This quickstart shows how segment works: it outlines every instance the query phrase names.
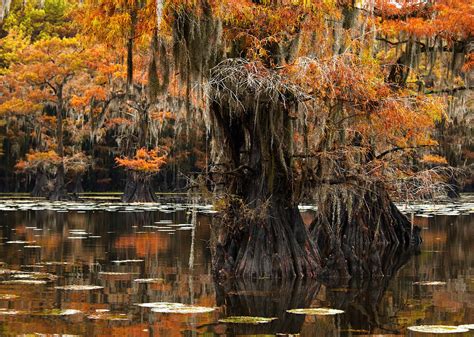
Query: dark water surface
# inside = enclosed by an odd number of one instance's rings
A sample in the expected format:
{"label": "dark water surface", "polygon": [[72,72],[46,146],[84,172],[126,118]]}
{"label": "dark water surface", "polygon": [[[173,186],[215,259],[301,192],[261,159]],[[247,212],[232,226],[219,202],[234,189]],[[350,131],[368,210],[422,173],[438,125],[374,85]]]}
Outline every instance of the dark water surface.
{"label": "dark water surface", "polygon": [[[38,203],[0,200],[0,336],[215,336],[299,334],[303,336],[342,336],[361,335],[384,336],[405,335],[407,326],[425,324],[442,324],[457,325],[474,323],[474,204],[467,202],[453,206],[417,205],[412,209],[420,214],[413,219],[423,230],[421,254],[410,259],[395,275],[351,285],[322,284],[316,281],[299,281],[280,283],[270,280],[254,282],[233,281],[226,284],[215,284],[210,274],[210,253],[208,247],[210,217],[212,212],[209,207],[194,208],[185,204],[122,206],[115,204]],[[149,302],[175,302],[216,308],[214,312],[199,314],[170,314],[156,313],[135,304]],[[219,323],[220,318],[243,315],[277,317],[272,323],[256,325]],[[343,314],[332,316],[309,316],[290,314],[285,310],[306,307],[328,307],[345,310]],[[55,288],[70,285],[93,285],[99,288],[79,291]]]}

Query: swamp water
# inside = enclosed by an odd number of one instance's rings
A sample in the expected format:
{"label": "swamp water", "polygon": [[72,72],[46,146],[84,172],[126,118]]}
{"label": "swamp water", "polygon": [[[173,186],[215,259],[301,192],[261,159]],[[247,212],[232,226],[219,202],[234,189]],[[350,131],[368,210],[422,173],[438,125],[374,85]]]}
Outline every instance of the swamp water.
{"label": "swamp water", "polygon": [[[414,204],[409,207],[400,206],[406,213],[415,213],[414,222],[422,228],[423,243],[420,254],[411,258],[395,275],[362,283],[345,285],[323,284],[316,281],[295,281],[280,283],[271,280],[247,281],[234,281],[224,284],[215,284],[211,276],[211,259],[208,244],[212,207],[191,205],[183,203],[126,205],[112,202],[52,203],[31,200],[1,199],[0,205],[0,336],[240,336],[244,335],[359,336],[429,336],[407,330],[409,326],[430,325],[459,325],[474,324],[474,198],[469,196],[455,204]],[[303,308],[331,308],[340,310],[324,311],[294,311]],[[305,207],[305,218],[309,218],[311,210]]]}

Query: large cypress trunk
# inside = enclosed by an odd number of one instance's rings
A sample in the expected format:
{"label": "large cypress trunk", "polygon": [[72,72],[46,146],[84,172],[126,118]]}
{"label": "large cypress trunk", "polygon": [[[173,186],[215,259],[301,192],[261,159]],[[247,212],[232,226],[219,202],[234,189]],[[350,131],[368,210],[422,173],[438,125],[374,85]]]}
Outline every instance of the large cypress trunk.
{"label": "large cypress trunk", "polygon": [[320,194],[317,216],[310,227],[312,236],[318,247],[322,258],[323,271],[321,276],[325,278],[372,277],[384,276],[391,269],[387,269],[387,260],[391,260],[394,255],[406,255],[415,250],[421,242],[420,233],[420,228],[412,225],[405,215],[400,212],[390,199],[389,195],[382,185],[377,183],[373,183],[368,186],[357,186],[345,184],[334,186]]}
{"label": "large cypress trunk", "polygon": [[55,180],[54,187],[54,188],[51,192],[48,197],[49,200],[54,201],[59,201],[70,200],[74,198],[68,194],[65,182],[65,178],[64,165],[63,166],[62,162],[58,168]]}
{"label": "large cypress trunk", "polygon": [[211,109],[214,140],[219,149],[214,149],[215,183],[226,196],[222,215],[213,222],[211,244],[214,271],[216,276],[223,278],[233,276],[250,278],[273,277],[287,278],[298,277],[316,277],[319,270],[319,256],[306,228],[294,199],[291,176],[292,140],[292,124],[287,106],[274,100],[261,101],[253,98],[244,112],[238,113],[222,101],[213,103]]}
{"label": "large cypress trunk", "polygon": [[47,174],[40,170],[38,170],[35,177],[35,184],[31,194],[32,197],[48,197],[51,191],[50,192],[51,187],[51,183],[49,179]]}
{"label": "large cypress trunk", "polygon": [[61,84],[57,89],[58,102],[56,108],[56,130],[57,152],[61,158],[61,162],[58,167],[55,179],[54,188],[48,197],[48,199],[52,201],[69,200],[72,198],[68,195],[66,185],[65,183],[64,150],[63,119],[64,109],[62,97],[62,92],[63,88]]}
{"label": "large cypress trunk", "polygon": [[127,179],[125,188],[124,193],[121,198],[122,202],[132,203],[133,202],[157,202],[158,200],[153,190],[152,183],[152,178],[148,176],[144,177],[137,174],[131,172],[127,174]]}

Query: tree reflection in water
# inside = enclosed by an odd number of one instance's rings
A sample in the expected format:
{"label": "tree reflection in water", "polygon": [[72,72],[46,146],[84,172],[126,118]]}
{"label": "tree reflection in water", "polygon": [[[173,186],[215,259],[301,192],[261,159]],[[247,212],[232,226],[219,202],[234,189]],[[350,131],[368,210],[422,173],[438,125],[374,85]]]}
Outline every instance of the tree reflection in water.
{"label": "tree reflection in water", "polygon": [[[153,211],[130,212],[106,211],[101,210],[80,212],[74,210],[64,213],[41,210],[0,213],[0,228],[3,239],[0,243],[1,269],[55,274],[57,279],[42,285],[0,284],[0,309],[20,312],[17,316],[0,315],[0,336],[16,336],[34,333],[91,336],[132,336],[137,337],[176,336],[221,336],[267,334],[300,334],[304,336],[345,336],[353,334],[399,335],[405,333],[405,326],[423,324],[466,324],[472,322],[474,297],[471,285],[473,256],[466,247],[472,247],[474,235],[473,216],[416,218],[417,224],[424,228],[422,254],[417,256],[402,255],[395,249],[384,251],[383,266],[384,277],[339,283],[329,280],[289,280],[282,282],[267,279],[255,281],[230,280],[224,284],[216,284],[211,277],[211,259],[208,247],[210,217],[199,213],[193,221],[193,212],[180,211],[165,213]],[[200,315],[155,314],[133,304],[158,301],[177,302],[218,308],[214,313]],[[279,319],[267,324],[255,325],[219,324],[218,319],[236,315],[274,317]],[[305,307],[329,307],[345,310],[344,314],[333,316],[309,316],[290,314],[285,310]],[[87,292],[60,291],[54,287],[71,284],[97,285],[104,288]],[[48,317],[36,315],[44,311],[74,309],[83,311],[83,315],[67,317]],[[163,220],[176,224],[196,223],[192,255],[193,236],[191,230],[160,231],[162,227],[178,228],[164,224]],[[123,313],[129,320],[90,319],[97,311],[110,310],[109,318],[123,318]],[[445,285],[438,287],[414,285],[417,281],[443,281]],[[14,276],[0,272],[0,281],[13,280]],[[135,279],[155,279],[151,283],[139,283]],[[6,243],[10,241],[35,242],[30,244]],[[87,239],[70,239],[85,235]]]}

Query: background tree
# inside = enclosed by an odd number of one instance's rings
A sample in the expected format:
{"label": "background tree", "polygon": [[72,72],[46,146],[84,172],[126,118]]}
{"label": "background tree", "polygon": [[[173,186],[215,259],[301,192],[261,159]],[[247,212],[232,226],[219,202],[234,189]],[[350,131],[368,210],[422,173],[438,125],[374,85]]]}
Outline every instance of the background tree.
{"label": "background tree", "polygon": [[[76,38],[50,38],[52,39],[41,40],[24,49],[18,57],[19,61],[10,67],[9,74],[2,78],[5,88],[6,99],[2,102],[0,111],[10,114],[27,113],[41,115],[44,110],[49,111],[53,114],[47,119],[55,124],[54,133],[54,143],[47,144],[48,150],[54,150],[62,160],[58,165],[54,185],[54,189],[48,197],[53,200],[58,200],[68,198],[64,179],[65,171],[64,165],[65,151],[65,135],[64,126],[67,121],[67,115],[73,111],[73,106],[77,100],[78,92],[82,92],[97,75],[98,65],[98,56],[103,51],[99,48],[91,49],[85,49],[84,45]],[[103,95],[103,91],[97,90],[89,93],[91,99],[95,97],[99,98]]]}
{"label": "background tree", "polygon": [[[123,167],[127,170],[134,176],[134,180],[141,183],[136,185],[136,188],[143,188],[143,191],[134,191],[131,195],[131,199],[125,201],[130,202],[139,202],[143,200],[140,196],[145,196],[147,200],[157,201],[156,195],[149,189],[145,188],[145,186],[149,185],[151,177],[159,172],[162,166],[166,163],[167,153],[159,154],[164,150],[156,149],[148,151],[144,148],[137,150],[137,151],[134,157],[130,158],[124,157],[116,159],[117,165]],[[137,200],[132,198],[140,198]]]}

